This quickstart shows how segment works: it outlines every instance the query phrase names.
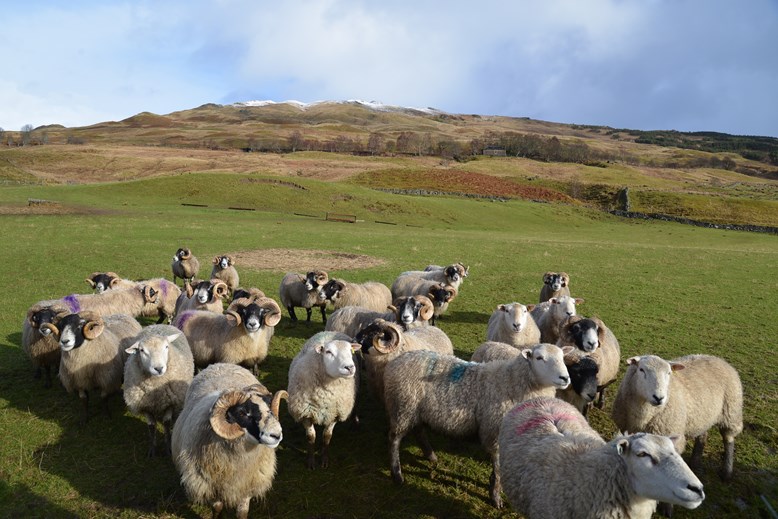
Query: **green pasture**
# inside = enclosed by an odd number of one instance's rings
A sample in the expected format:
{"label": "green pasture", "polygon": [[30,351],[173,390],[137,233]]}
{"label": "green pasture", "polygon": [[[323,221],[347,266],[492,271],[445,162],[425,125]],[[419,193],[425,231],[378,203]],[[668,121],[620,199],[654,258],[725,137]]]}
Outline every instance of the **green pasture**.
{"label": "green pasture", "polygon": [[[0,326],[0,517],[208,517],[209,509],[188,504],[170,458],[146,458],[147,438],[144,420],[126,413],[120,396],[113,397],[111,418],[97,412],[85,426],[79,426],[80,403],[57,384],[45,390],[20,348],[22,318],[35,301],[88,290],[83,278],[95,270],[111,270],[130,278],[170,277],[170,261],[178,246],[189,246],[205,265],[218,253],[280,248],[345,252],[383,259],[382,266],[359,270],[330,271],[330,275],[354,281],[376,280],[389,285],[401,271],[460,261],[470,266],[470,274],[439,326],[451,337],[457,354],[466,359],[485,338],[487,318],[498,303],[536,303],[544,271],[563,270],[570,274],[573,296],[585,298],[580,314],[600,316],[620,340],[623,357],[651,353],[671,358],[689,353],[711,353],[725,358],[740,371],[745,391],[745,430],[736,440],[735,479],[726,485],[717,479],[722,439],[712,430],[699,477],[705,485],[707,500],[694,512],[676,508],[677,518],[768,517],[760,494],[778,506],[778,364],[776,360],[778,243],[776,236],[690,227],[670,223],[625,221],[585,208],[551,204],[390,195],[359,186],[287,178],[306,190],[258,180],[271,178],[258,175],[184,175],[159,179],[87,186],[7,187],[0,189],[0,206],[23,206],[28,198],[56,200],[75,215],[1,215],[0,275],[6,300]],[[412,437],[404,440],[401,454],[406,484],[397,488],[389,476],[386,421],[383,411],[363,383],[362,427],[355,430],[345,423],[335,427],[329,470],[305,469],[305,433],[283,413],[284,439],[278,451],[278,474],[265,502],[252,503],[251,517],[294,518],[476,518],[519,517],[509,507],[497,512],[488,502],[489,460],[476,441],[431,436],[440,460],[434,469],[422,457]],[[307,338],[324,328],[316,311],[313,323],[292,325],[285,310],[259,377],[272,391],[286,386],[288,364]],[[280,257],[274,266],[249,268],[237,264],[243,286],[257,286],[276,299],[285,261]],[[610,399],[604,411],[592,410],[592,424],[607,439],[616,432],[609,417]],[[323,221],[327,211],[358,215],[356,225]],[[235,211],[228,207],[253,207],[257,211]],[[208,204],[207,208],[185,206],[181,203]]]}

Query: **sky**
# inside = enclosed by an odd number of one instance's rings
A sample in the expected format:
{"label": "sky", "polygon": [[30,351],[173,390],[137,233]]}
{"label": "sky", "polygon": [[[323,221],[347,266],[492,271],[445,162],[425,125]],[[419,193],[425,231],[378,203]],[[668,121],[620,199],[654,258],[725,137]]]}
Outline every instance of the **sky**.
{"label": "sky", "polygon": [[21,2],[0,1],[0,128],[17,131],[24,125],[60,124],[71,127],[121,120],[144,111],[163,114],[211,103],[225,104],[254,100],[338,101],[355,99],[416,108],[432,107],[450,113],[516,116],[550,121],[649,130],[709,131],[778,137],[778,0],[439,0],[125,0],[29,0]]}

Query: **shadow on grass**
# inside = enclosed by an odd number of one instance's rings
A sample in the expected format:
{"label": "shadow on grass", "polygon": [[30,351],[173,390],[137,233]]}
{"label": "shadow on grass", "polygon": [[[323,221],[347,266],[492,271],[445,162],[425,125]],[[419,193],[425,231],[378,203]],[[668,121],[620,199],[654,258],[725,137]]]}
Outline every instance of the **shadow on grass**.
{"label": "shadow on grass", "polygon": [[51,517],[55,517],[59,519],[77,519],[81,516],[71,512],[53,503],[48,499],[34,492],[24,484],[11,485],[5,481],[0,480],[0,516],[5,517],[47,518]]}
{"label": "shadow on grass", "polygon": [[449,310],[449,312],[443,315],[439,320],[441,325],[446,322],[461,323],[466,323],[482,325],[487,324],[492,313],[486,313],[471,311],[457,311]]}

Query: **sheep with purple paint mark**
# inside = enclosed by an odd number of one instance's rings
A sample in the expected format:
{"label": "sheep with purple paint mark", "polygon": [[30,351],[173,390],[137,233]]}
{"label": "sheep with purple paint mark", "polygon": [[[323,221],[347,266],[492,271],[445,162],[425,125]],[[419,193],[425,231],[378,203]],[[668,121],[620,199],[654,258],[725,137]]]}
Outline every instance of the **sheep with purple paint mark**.
{"label": "sheep with purple paint mark", "polygon": [[385,401],[390,423],[389,439],[391,472],[395,483],[402,484],[403,478],[399,455],[400,442],[411,431],[419,427],[419,436],[425,456],[434,464],[437,458],[424,433],[425,426],[445,435],[460,437],[478,435],[482,445],[491,456],[493,469],[490,481],[490,493],[492,502],[497,508],[501,508],[500,458],[497,441],[500,426],[504,413],[523,400],[539,396],[553,397],[557,389],[566,388],[569,383],[569,375],[563,359],[564,351],[552,344],[540,344],[531,349],[525,349],[515,359],[485,363],[466,362],[452,355],[445,355],[423,350],[405,353],[388,364],[384,372]]}
{"label": "sheep with purple paint mark", "polygon": [[673,448],[672,441],[668,437],[642,433],[618,436],[607,444],[570,404],[554,398],[537,398],[521,403],[505,414],[501,424],[498,440],[503,485],[509,502],[520,513],[531,519],[554,519],[566,517],[608,519],[649,519],[659,501],[669,502],[691,509],[698,507],[704,499],[703,485]]}

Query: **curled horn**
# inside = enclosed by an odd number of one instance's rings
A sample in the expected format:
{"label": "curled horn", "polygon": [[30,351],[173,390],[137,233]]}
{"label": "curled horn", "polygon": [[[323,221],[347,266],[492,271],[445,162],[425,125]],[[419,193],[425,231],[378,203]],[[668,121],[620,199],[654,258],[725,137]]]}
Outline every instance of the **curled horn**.
{"label": "curled horn", "polygon": [[139,285],[139,289],[143,295],[145,302],[149,303],[153,303],[157,300],[155,299],[156,293],[152,287],[147,285]]}
{"label": "curled horn", "polygon": [[271,327],[275,326],[280,322],[281,316],[281,308],[275,300],[266,297],[256,298],[255,303],[260,306],[260,307],[269,311],[264,317],[264,324]]}
{"label": "curled horn", "polygon": [[286,390],[278,390],[273,396],[270,407],[272,414],[279,420],[279,409],[280,403],[282,399],[286,399],[288,402],[288,394]]}
{"label": "curled horn", "polygon": [[220,256],[215,256],[212,262],[214,265],[218,264],[220,259]]}
{"label": "curled horn", "polygon": [[563,287],[569,285],[569,275],[565,272],[558,272],[559,275],[562,279],[562,285]]}
{"label": "curled horn", "polygon": [[40,326],[41,331],[42,330],[46,329],[50,331],[52,335],[57,336],[59,335],[59,330],[55,324],[51,323],[45,323]]}
{"label": "curled horn", "polygon": [[188,280],[187,281],[186,279],[184,288],[186,295],[186,297],[191,299],[193,295],[194,291],[192,283]]}
{"label": "curled horn", "polygon": [[226,257],[228,261],[228,265],[231,266],[235,264],[235,261],[233,257],[228,255]]}
{"label": "curled horn", "polygon": [[421,304],[422,306],[419,311],[419,316],[422,320],[427,321],[431,319],[434,313],[434,306],[430,298],[420,295],[415,297]]}
{"label": "curled horn", "polygon": [[598,328],[598,340],[599,340],[601,344],[605,341],[605,326],[603,322],[597,317],[591,317],[591,320],[594,321]]}
{"label": "curled horn", "polygon": [[241,437],[244,433],[242,427],[235,423],[230,423],[227,421],[226,414],[229,408],[247,401],[249,395],[241,390],[230,390],[222,393],[213,405],[211,409],[209,422],[212,428],[217,435],[228,440],[234,440]]}
{"label": "curled horn", "polygon": [[455,265],[459,272],[462,277],[467,277],[469,271],[469,267],[467,267],[463,264],[461,262],[457,262]]}
{"label": "curled horn", "polygon": [[253,301],[259,300],[258,299],[266,297],[264,292],[257,288],[252,287],[248,289],[249,297],[247,297]]}
{"label": "curled horn", "polygon": [[226,315],[228,319],[233,319],[235,320],[235,324],[233,325],[237,326],[241,324],[242,323],[242,319],[239,313],[229,308],[225,311],[224,310],[224,315]]}
{"label": "curled horn", "polygon": [[179,256],[180,260],[185,260],[190,259],[192,255],[191,250],[187,248],[183,248],[182,250],[182,254]]}
{"label": "curled horn", "polygon": [[324,285],[325,284],[329,281],[329,277],[327,272],[323,271],[315,271],[315,276],[320,285]]}
{"label": "curled horn", "polygon": [[82,332],[85,339],[92,340],[96,339],[105,329],[105,324],[102,318],[97,313],[89,311],[90,312],[82,312],[80,315],[86,322],[83,327]]}
{"label": "curled horn", "polygon": [[88,284],[89,284],[91,288],[95,288],[96,284],[94,280],[95,277],[101,273],[99,272],[94,272],[88,276],[84,281]]}
{"label": "curled horn", "polygon": [[216,280],[212,280],[212,282],[215,281],[214,286],[214,291],[217,296],[218,297],[222,298],[227,296],[229,291],[228,286],[224,282]]}
{"label": "curled horn", "polygon": [[549,281],[551,276],[555,273],[553,272],[549,271],[545,273],[544,272],[543,279],[544,284],[548,284]]}
{"label": "curled horn", "polygon": [[453,300],[458,294],[457,290],[454,286],[447,285],[443,287],[450,295],[449,299],[448,300],[449,302]]}
{"label": "curled horn", "polygon": [[380,333],[373,336],[373,346],[379,353],[386,354],[390,353],[396,349],[399,346],[400,338],[399,332],[395,328],[383,321],[378,322]]}

